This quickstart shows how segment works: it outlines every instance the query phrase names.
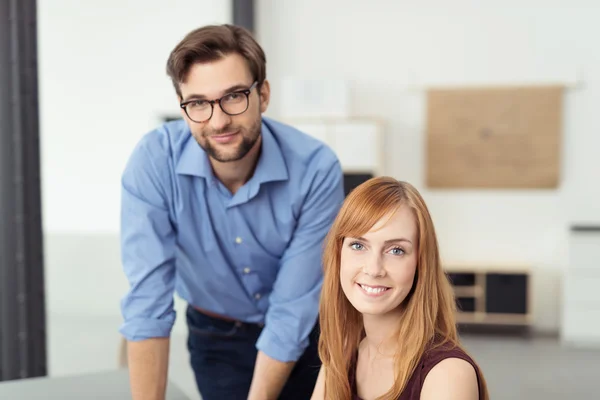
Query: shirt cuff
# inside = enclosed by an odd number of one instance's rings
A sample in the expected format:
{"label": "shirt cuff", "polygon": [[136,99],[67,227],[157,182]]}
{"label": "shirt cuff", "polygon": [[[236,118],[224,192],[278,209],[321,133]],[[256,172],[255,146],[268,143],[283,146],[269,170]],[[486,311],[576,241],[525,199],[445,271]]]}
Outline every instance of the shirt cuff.
{"label": "shirt cuff", "polygon": [[281,362],[296,362],[302,355],[308,346],[309,340],[308,338],[300,343],[293,343],[285,342],[275,333],[266,326],[265,326],[256,344],[256,348],[272,358]]}
{"label": "shirt cuff", "polygon": [[176,312],[172,311],[160,319],[144,318],[134,318],[123,323],[119,331],[128,341],[139,341],[151,338],[160,337],[169,337],[175,321]]}

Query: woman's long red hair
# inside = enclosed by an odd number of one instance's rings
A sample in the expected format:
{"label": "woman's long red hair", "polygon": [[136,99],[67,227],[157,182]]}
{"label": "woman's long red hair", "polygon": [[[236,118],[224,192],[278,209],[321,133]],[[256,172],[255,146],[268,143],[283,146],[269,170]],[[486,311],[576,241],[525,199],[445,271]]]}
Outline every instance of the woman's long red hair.
{"label": "woman's long red hair", "polygon": [[[320,304],[320,320],[321,334],[319,344],[319,353],[325,369],[325,399],[330,400],[347,400],[352,398],[349,380],[349,370],[352,360],[364,335],[362,316],[347,299],[340,285],[340,263],[342,244],[345,237],[360,237],[369,231],[378,220],[401,207],[410,207],[413,211],[418,226],[418,249],[417,268],[412,290],[403,303],[403,317],[398,328],[398,355],[395,360],[396,378],[393,386],[381,399],[397,399],[401,394],[423,354],[436,336],[437,345],[452,345],[460,347],[455,318],[455,301],[452,288],[441,265],[436,235],[429,211],[419,192],[410,184],[387,177],[375,177],[355,188],[347,197],[326,239],[323,259],[324,265],[324,279]],[[489,399],[484,378],[480,373],[479,379],[483,394],[482,399]]]}

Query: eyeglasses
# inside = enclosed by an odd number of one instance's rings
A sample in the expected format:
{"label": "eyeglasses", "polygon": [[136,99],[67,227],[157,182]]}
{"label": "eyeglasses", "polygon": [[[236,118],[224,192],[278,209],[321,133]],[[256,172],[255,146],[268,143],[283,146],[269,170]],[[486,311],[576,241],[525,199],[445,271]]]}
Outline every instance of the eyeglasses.
{"label": "eyeglasses", "polygon": [[212,117],[215,103],[217,103],[224,113],[232,116],[242,114],[248,109],[249,103],[249,95],[253,89],[257,86],[257,80],[247,89],[229,93],[218,99],[212,100],[191,100],[181,103],[180,106],[186,113],[190,120],[199,123],[208,121]]}

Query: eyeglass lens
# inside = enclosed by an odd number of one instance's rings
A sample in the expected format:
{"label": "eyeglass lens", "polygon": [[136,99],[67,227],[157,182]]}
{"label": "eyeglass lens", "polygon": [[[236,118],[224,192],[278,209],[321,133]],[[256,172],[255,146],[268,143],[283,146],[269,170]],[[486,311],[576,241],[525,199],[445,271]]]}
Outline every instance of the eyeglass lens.
{"label": "eyeglass lens", "polygon": [[[224,112],[230,115],[235,115],[243,113],[248,108],[248,97],[246,94],[237,92],[226,95],[218,103]],[[199,100],[186,104],[186,111],[190,119],[197,121],[204,121],[212,117],[213,106],[209,101],[203,100]]]}

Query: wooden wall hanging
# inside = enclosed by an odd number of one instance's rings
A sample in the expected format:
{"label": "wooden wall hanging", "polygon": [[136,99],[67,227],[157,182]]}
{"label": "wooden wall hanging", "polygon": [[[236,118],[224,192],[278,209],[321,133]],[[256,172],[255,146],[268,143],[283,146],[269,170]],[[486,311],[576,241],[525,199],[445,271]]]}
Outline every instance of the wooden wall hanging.
{"label": "wooden wall hanging", "polygon": [[472,88],[456,89],[432,89],[427,92],[426,151],[426,181],[430,188],[555,188],[559,181],[563,86],[536,86],[529,87]]}

